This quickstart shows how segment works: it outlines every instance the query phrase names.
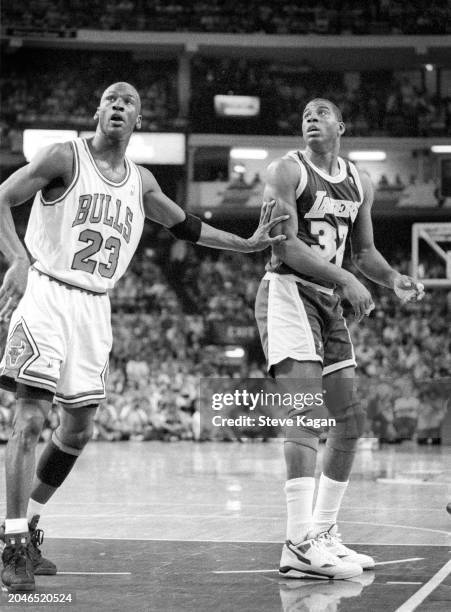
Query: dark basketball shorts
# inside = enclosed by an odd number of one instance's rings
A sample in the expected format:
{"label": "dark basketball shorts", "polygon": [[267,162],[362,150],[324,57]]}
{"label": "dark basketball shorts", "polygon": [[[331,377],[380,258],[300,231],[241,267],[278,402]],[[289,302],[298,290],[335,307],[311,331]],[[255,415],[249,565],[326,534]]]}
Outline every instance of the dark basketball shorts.
{"label": "dark basketball shorts", "polygon": [[261,340],[267,361],[267,367],[270,372],[272,366],[288,358],[300,361],[319,361],[323,367],[323,376],[350,366],[356,366],[354,350],[340,303],[340,298],[335,294],[329,294],[297,281],[295,275],[284,275],[268,272],[261,281],[256,298],[255,313]]}

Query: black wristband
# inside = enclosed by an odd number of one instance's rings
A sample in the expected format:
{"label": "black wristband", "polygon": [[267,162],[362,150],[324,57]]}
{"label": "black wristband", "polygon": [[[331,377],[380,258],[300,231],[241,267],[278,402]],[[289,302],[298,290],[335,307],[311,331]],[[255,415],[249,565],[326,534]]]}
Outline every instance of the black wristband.
{"label": "black wristband", "polygon": [[202,223],[201,219],[196,216],[186,212],[186,216],[185,220],[169,228],[170,233],[177,239],[186,240],[195,243],[197,243],[200,237]]}

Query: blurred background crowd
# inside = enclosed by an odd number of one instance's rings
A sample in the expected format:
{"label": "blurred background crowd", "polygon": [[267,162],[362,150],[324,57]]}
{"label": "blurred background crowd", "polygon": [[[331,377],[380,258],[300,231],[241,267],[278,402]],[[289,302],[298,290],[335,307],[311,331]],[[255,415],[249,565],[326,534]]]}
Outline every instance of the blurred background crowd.
{"label": "blurred background crowd", "polygon": [[162,0],[121,0],[117,2],[109,0],[90,0],[90,9],[87,13],[85,0],[16,0],[4,9],[3,28],[63,29],[69,32],[78,28],[113,30],[191,31],[201,32],[291,34],[404,34],[442,34],[450,32],[451,10],[447,0],[419,0],[407,3],[400,0],[377,0],[369,3],[364,0],[321,0],[315,4],[291,1],[281,3],[276,0],[237,2],[230,0],[189,1],[181,0],[166,2]]}
{"label": "blurred background crowd", "polygon": [[[128,52],[59,51],[58,71],[55,75],[55,54],[53,50],[41,50],[38,54],[25,50],[3,55],[0,82],[2,94],[2,109],[0,125],[0,148],[21,152],[23,128],[53,128],[92,129],[96,104],[105,86],[122,74],[139,89],[142,100],[143,131],[188,131],[210,133],[242,133],[268,135],[298,135],[300,128],[300,113],[309,99],[319,96],[331,99],[341,108],[346,121],[346,136],[405,136],[409,137],[444,136],[451,133],[451,97],[445,92],[431,92],[412,74],[381,70],[343,72],[319,71],[311,66],[265,60],[196,57],[192,60],[191,77],[195,84],[187,111],[182,110],[178,103],[177,80],[177,64],[175,60],[138,59]],[[214,95],[251,95],[260,98],[260,114],[248,119],[217,118],[214,108]]]}
{"label": "blurred background crowd", "polygon": [[[331,99],[343,110],[347,136],[356,137],[364,144],[382,136],[391,161],[371,176],[377,188],[376,203],[391,213],[397,207],[410,224],[416,220],[416,207],[446,208],[451,202],[451,163],[435,173],[439,161],[432,154],[429,139],[451,136],[451,68],[443,42],[451,31],[451,2],[447,0],[373,0],[320,0],[316,2],[266,0],[239,2],[228,0],[16,0],[1,3],[2,68],[0,75],[0,172],[2,179],[23,162],[23,130],[27,128],[93,130],[93,115],[104,87],[113,81],[126,80],[136,85],[142,98],[143,132],[176,132],[204,137],[208,151],[194,150],[192,166],[157,166],[155,174],[167,194],[186,206],[177,193],[188,194],[185,182],[225,185],[222,206],[230,231],[251,233],[233,215],[263,183],[254,167],[249,178],[243,163],[227,165],[233,136],[300,136],[300,113],[309,99],[319,96]],[[205,378],[264,378],[264,361],[253,317],[254,300],[268,254],[243,255],[215,252],[174,241],[166,231],[150,226],[130,269],[111,295],[114,342],[108,382],[108,400],[99,407],[94,437],[99,440],[246,440],[251,433],[212,429],[202,414],[198,382]],[[346,312],[357,358],[361,393],[368,414],[366,437],[386,444],[415,439],[419,443],[440,444],[440,426],[445,416],[447,391],[441,382],[451,373],[451,298],[445,290],[428,291],[422,303],[403,306],[391,292],[369,283],[377,309],[360,325]],[[377,242],[387,259],[405,273],[409,273],[410,240],[398,240],[396,218]],[[214,97],[220,95],[258,97],[261,111],[252,117],[225,117],[215,110]],[[208,53],[190,40],[163,49],[153,38],[165,33],[211,34]],[[12,424],[12,395],[0,391],[0,441],[6,441]],[[369,35],[397,43],[392,48],[403,54],[395,68],[377,46],[365,43]],[[279,52],[278,44],[289,39],[319,43],[313,58],[308,47]],[[403,164],[395,153],[404,147],[398,138],[424,138],[406,153]],[[431,258],[421,276],[444,277],[443,266]],[[339,55],[356,40],[363,41],[359,60],[347,65],[353,54]],[[50,415],[43,437],[48,437],[58,418],[56,410]],[[238,52],[221,34],[234,36],[246,53]],[[1,347],[5,345],[6,325],[0,322]],[[438,35],[431,44],[421,47],[426,35]],[[0,281],[5,271],[4,261],[0,259]],[[340,40],[331,48],[323,40]],[[18,223],[23,233],[26,213]]]}
{"label": "blurred background crowd", "polygon": [[[210,427],[208,407],[201,408],[199,396],[200,380],[204,378],[260,378],[265,376],[264,358],[256,334],[246,346],[244,359],[227,359],[227,350],[212,334],[212,326],[220,322],[229,325],[254,327],[253,308],[257,288],[264,271],[266,254],[245,255],[212,251],[187,245],[181,251],[165,230],[155,230],[149,245],[136,257],[130,271],[119,283],[112,294],[114,342],[108,381],[108,400],[100,406],[96,421],[95,438],[101,440],[176,440],[241,439],[250,437],[235,431]],[[421,303],[402,305],[392,292],[366,281],[375,299],[376,309],[369,318],[358,324],[350,311],[346,312],[358,364],[359,387],[368,414],[366,437],[389,443],[415,439],[419,442],[440,443],[440,425],[445,415],[448,388],[439,385],[451,372],[451,299],[441,292],[429,291]],[[3,391],[0,395],[0,437],[6,441],[11,424],[11,395]],[[408,257],[400,251],[392,254],[392,260],[400,271],[408,273]],[[47,435],[57,418],[53,413],[49,419]],[[265,431],[259,430],[257,435],[265,437]]]}

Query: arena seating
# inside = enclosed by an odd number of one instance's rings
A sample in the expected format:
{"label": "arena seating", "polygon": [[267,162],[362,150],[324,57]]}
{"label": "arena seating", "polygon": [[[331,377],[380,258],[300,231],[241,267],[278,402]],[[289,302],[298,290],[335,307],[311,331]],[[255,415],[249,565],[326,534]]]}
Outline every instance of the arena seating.
{"label": "arena seating", "polygon": [[81,29],[216,32],[241,33],[296,34],[358,34],[449,34],[451,19],[451,9],[447,0],[418,1],[414,3],[406,3],[399,0],[388,2],[381,0],[369,3],[364,0],[323,0],[311,6],[292,1],[281,3],[276,0],[250,1],[238,5],[231,0],[217,0],[189,2],[185,0],[173,0],[167,3],[160,0],[123,0],[119,2],[98,0],[32,0],[18,0],[2,8],[3,16],[3,30],[47,30],[51,31]]}
{"label": "arena seating", "polygon": [[[209,322],[214,321],[232,321],[254,325],[253,308],[256,290],[264,269],[265,254],[244,255],[218,252],[190,247],[186,252],[185,259],[177,263],[183,270],[184,287],[188,295],[195,295],[199,312],[187,314],[159,264],[168,257],[167,244],[157,244],[150,251],[142,252],[136,257],[128,274],[119,282],[112,295],[114,341],[109,378],[109,400],[99,413],[98,439],[122,440],[183,439],[196,437],[192,422],[197,418],[198,394],[197,378],[204,376],[232,376],[234,371],[215,359],[216,350],[207,350]],[[427,292],[422,303],[404,305],[388,290],[369,284],[376,304],[374,313],[362,323],[356,323],[349,311],[348,323],[354,343],[361,385],[369,392],[364,395],[369,411],[367,434],[376,436],[386,442],[395,442],[415,434],[417,425],[428,421],[420,416],[431,410],[430,404],[421,402],[425,383],[410,386],[410,380],[427,381],[448,376],[451,366],[450,308],[445,299],[439,301],[434,291]],[[261,353],[258,362],[251,361],[239,370],[241,376],[263,376],[264,366]],[[2,392],[1,399],[3,432],[9,427],[7,416],[12,397]],[[400,251],[391,255],[399,271],[408,272],[408,256]],[[412,399],[407,410],[403,403],[407,388]]]}

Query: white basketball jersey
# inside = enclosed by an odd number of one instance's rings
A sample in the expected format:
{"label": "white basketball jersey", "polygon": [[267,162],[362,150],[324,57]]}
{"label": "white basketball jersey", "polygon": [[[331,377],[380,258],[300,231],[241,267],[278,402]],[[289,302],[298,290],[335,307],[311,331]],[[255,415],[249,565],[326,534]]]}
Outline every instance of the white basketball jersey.
{"label": "white basketball jersey", "polygon": [[65,283],[96,292],[104,292],[113,287],[126,270],[137,247],[143,230],[145,216],[142,199],[142,182],[139,170],[131,160],[125,158],[126,174],[123,180],[117,183],[105,178],[98,168],[84,139],[77,139],[71,142],[74,152],[74,171],[73,180],[62,196],[53,201],[46,201],[41,191],[37,193],[33,204],[25,238],[25,242],[31,254],[36,260],[34,266],[39,270]]}

